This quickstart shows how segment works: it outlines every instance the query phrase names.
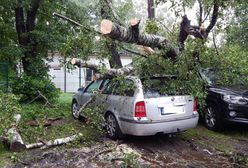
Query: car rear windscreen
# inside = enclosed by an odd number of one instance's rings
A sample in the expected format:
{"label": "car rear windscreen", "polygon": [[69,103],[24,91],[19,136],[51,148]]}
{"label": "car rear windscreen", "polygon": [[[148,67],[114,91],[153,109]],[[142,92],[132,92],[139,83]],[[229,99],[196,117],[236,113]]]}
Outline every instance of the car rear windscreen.
{"label": "car rear windscreen", "polygon": [[142,85],[143,85],[143,89],[144,97],[147,98],[153,98],[165,96],[175,95],[179,95],[181,94],[180,87],[178,84],[178,81],[176,76],[170,76],[166,77],[154,77],[143,79],[141,79]]}

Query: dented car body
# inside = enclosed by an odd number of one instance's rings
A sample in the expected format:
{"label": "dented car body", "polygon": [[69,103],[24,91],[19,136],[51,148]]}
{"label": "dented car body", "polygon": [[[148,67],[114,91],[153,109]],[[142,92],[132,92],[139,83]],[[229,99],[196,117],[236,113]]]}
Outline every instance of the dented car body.
{"label": "dented car body", "polygon": [[[141,136],[154,135],[160,133],[174,133],[181,132],[194,127],[197,125],[199,116],[196,109],[196,103],[193,97],[188,95],[176,95],[174,96],[160,93],[158,89],[151,87],[144,87],[144,80],[131,76],[125,77],[124,85],[124,89],[119,89],[123,84],[116,82],[106,80],[94,81],[87,86],[84,90],[76,93],[73,98],[72,107],[72,112],[77,110],[87,102],[93,94],[92,88],[102,91],[97,101],[99,103],[104,103],[108,109],[104,111],[104,116],[106,123],[107,134],[110,138],[115,139],[119,138],[125,134]],[[148,80],[156,80],[160,82],[162,80],[169,80],[169,78],[154,77]]]}

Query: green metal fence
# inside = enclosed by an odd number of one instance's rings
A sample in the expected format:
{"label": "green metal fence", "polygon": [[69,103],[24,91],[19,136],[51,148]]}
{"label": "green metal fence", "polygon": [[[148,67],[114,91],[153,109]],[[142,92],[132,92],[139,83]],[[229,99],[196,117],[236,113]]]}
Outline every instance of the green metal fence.
{"label": "green metal fence", "polygon": [[6,62],[2,63],[0,63],[0,91],[7,92],[9,87],[9,64]]}

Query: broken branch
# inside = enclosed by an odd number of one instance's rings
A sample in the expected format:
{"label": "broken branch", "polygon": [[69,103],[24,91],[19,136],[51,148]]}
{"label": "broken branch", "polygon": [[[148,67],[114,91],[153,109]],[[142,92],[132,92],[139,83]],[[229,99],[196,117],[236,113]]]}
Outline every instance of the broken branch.
{"label": "broken branch", "polygon": [[[131,74],[134,70],[135,69],[131,66],[127,66],[120,68],[116,69],[110,68],[112,69],[107,69],[107,71],[101,74],[96,74],[96,75],[98,79],[107,78],[105,79],[109,78],[113,78],[114,76],[121,75],[127,75]],[[78,66],[79,67],[85,67],[95,70],[95,72],[99,72],[100,71],[100,67],[94,64],[83,63],[79,60],[78,60],[75,58],[74,57],[71,61],[71,64],[74,65]]]}
{"label": "broken branch", "polygon": [[40,142],[26,145],[26,149],[30,149],[42,147],[42,149],[44,149],[54,146],[56,146],[68,143],[75,140],[81,136],[83,135],[80,132],[79,134],[70,136],[65,138],[61,138],[53,140],[51,140],[45,143],[44,142]]}

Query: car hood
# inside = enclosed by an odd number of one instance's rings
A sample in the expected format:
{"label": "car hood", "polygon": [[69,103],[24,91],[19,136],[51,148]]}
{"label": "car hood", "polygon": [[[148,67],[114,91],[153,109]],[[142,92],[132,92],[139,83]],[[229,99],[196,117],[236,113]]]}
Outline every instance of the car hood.
{"label": "car hood", "polygon": [[207,90],[224,95],[241,95],[245,97],[248,97],[248,89],[243,87],[237,86],[224,86],[226,87],[222,86],[211,86],[207,88],[209,89]]}

